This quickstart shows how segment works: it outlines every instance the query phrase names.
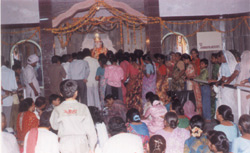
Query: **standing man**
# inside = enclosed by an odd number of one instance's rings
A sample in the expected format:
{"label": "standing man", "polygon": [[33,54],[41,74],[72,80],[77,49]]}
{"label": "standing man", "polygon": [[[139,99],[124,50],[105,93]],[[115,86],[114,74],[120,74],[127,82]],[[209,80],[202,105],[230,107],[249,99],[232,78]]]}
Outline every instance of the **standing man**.
{"label": "standing man", "polygon": [[92,57],[91,58],[91,53],[89,49],[88,50],[87,48],[83,50],[83,52],[85,56],[84,60],[87,61],[90,69],[90,72],[88,77],[88,81],[86,85],[87,85],[87,98],[88,106],[95,106],[101,109],[100,101],[99,97],[98,88],[98,81],[95,80],[96,72],[99,66],[100,66],[98,60]]}
{"label": "standing man", "polygon": [[10,120],[11,114],[11,110],[13,102],[13,98],[12,93],[16,90],[18,89],[17,84],[15,76],[15,72],[7,67],[6,67],[3,55],[1,58],[2,61],[1,62],[2,66],[1,67],[1,86],[2,94],[1,98],[2,102],[2,110],[6,117],[7,127],[9,127]]}
{"label": "standing man", "polygon": [[60,62],[60,57],[58,56],[53,56],[52,59],[52,64],[49,68],[48,73],[49,71],[50,85],[50,90],[52,94],[55,94],[60,95],[60,91],[59,87],[61,82],[62,82],[63,78],[67,77],[66,76],[66,73],[64,68],[63,67]]}
{"label": "standing man", "polygon": [[78,98],[80,98],[80,102],[86,104],[87,106],[87,86],[86,88],[87,79],[89,75],[90,71],[88,62],[84,60],[83,61],[84,56],[83,52],[78,52],[77,55],[77,59],[75,59],[70,63],[69,70],[69,79],[75,80],[77,82],[78,88]]}
{"label": "standing man", "polygon": [[34,67],[36,67],[36,65],[39,60],[38,56],[35,54],[33,54],[29,56],[27,60],[27,66],[24,68],[23,72],[24,78],[24,83],[26,87],[25,89],[26,91],[26,98],[30,97],[31,98],[32,98],[34,102],[37,96],[38,97],[40,94],[40,87],[37,79],[36,74]]}

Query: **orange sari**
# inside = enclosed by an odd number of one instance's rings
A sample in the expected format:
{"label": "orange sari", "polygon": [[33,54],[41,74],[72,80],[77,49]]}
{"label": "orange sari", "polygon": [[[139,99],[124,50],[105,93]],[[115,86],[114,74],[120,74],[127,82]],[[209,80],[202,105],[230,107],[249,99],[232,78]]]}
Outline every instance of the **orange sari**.
{"label": "orange sari", "polygon": [[159,97],[162,102],[165,103],[167,99],[166,98],[167,95],[166,94],[168,90],[169,84],[167,75],[169,72],[169,71],[164,63],[160,67],[158,63],[156,63],[157,71],[157,76],[156,89],[156,93]]}
{"label": "orange sari", "polygon": [[18,141],[23,142],[26,134],[29,130],[33,128],[37,128],[39,124],[39,121],[34,113],[29,111],[25,111],[27,112],[22,112],[18,114],[17,125],[16,123],[17,127],[17,137]]}

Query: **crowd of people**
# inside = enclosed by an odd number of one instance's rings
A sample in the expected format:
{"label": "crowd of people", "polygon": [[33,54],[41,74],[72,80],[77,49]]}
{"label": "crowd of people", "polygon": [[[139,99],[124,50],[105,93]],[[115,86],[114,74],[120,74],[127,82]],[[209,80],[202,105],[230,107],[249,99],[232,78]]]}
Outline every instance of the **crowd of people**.
{"label": "crowd of people", "polygon": [[[195,153],[221,152],[226,153],[245,153],[250,152],[250,137],[249,92],[241,92],[242,108],[243,115],[238,116],[235,90],[227,85],[250,85],[250,51],[246,51],[240,56],[229,51],[222,51],[212,54],[211,58],[212,68],[212,76],[210,80],[208,71],[209,61],[205,58],[200,60],[198,49],[191,49],[190,55],[172,52],[168,55],[158,54],[150,55],[150,53],[144,54],[143,50],[135,50],[133,54],[120,50],[115,54],[111,51],[93,54],[93,50],[84,48],[81,52],[59,56],[53,56],[51,60],[52,64],[47,70],[50,81],[50,96],[46,98],[42,96],[34,69],[39,59],[35,54],[28,56],[27,65],[23,70],[20,65],[14,65],[12,70],[7,68],[2,57],[2,132],[2,149],[7,153],[12,152],[37,153],[41,152],[52,153],[86,153],[90,152],[103,153],[148,153]],[[194,97],[193,101],[187,97],[185,101],[178,95],[190,90]],[[17,98],[15,91],[19,88],[25,88],[25,99]],[[215,117],[218,123],[212,130],[206,130],[204,125],[210,123]]]}

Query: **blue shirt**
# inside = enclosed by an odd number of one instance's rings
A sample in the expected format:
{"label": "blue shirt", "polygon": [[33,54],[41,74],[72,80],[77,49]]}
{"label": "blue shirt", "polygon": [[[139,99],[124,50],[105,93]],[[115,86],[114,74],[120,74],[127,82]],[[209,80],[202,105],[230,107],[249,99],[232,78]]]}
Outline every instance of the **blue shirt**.
{"label": "blue shirt", "polygon": [[146,124],[142,122],[142,124],[135,125],[131,124],[130,125],[137,133],[141,135],[145,135],[149,136],[149,133],[148,128]]}
{"label": "blue shirt", "polygon": [[234,140],[232,144],[232,148],[231,152],[236,153],[250,153],[250,140],[244,139],[246,138],[239,137],[235,139]]}
{"label": "blue shirt", "polygon": [[153,74],[154,73],[154,69],[152,64],[148,63],[150,64],[146,64],[146,74]]}
{"label": "blue shirt", "polygon": [[105,70],[105,68],[99,67],[98,68],[96,72],[96,76],[104,76]]}

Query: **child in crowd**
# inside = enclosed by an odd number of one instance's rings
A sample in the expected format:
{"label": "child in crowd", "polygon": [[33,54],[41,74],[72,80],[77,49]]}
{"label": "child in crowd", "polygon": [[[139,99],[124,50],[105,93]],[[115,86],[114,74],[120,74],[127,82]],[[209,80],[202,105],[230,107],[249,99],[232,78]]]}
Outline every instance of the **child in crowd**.
{"label": "child in crowd", "polygon": [[180,128],[188,128],[189,123],[189,119],[184,115],[184,110],[181,103],[177,98],[172,104],[172,108],[178,116],[179,121],[178,126]]}
{"label": "child in crowd", "polygon": [[106,142],[107,142],[108,138],[108,134],[106,126],[104,122],[103,116],[102,115],[100,111],[97,107],[93,106],[90,106],[88,107],[92,117],[93,121],[95,125],[96,130],[98,138],[98,143],[95,150],[95,153],[97,153],[101,152],[101,150]]}
{"label": "child in crowd", "polygon": [[145,151],[149,140],[149,133],[147,125],[145,123],[141,122],[140,114],[138,110],[134,108],[130,108],[132,109],[128,110],[127,115],[126,113],[127,121],[128,123],[126,124],[127,128],[127,130],[130,134],[131,133],[135,134],[141,137],[143,142],[144,149]]}
{"label": "child in crowd", "polygon": [[118,65],[117,64],[117,58],[114,56],[113,55],[111,59],[112,65],[107,66],[105,69],[104,77],[107,81],[106,92],[105,90],[105,95],[112,94],[116,99],[123,100],[122,89],[122,81],[124,77],[124,73],[122,68]]}
{"label": "child in crowd", "polygon": [[[203,117],[204,117],[206,122],[211,122],[211,93],[210,86],[205,84],[202,84],[201,82],[200,86],[202,98],[202,111]],[[195,78],[197,79],[205,81],[208,81],[208,69],[207,71],[208,64],[208,60],[204,58],[200,60],[200,65],[201,71],[199,76]]]}
{"label": "child in crowd", "polygon": [[24,153],[37,153],[41,152],[52,153],[59,153],[59,147],[58,136],[49,130],[51,126],[49,121],[51,114],[51,112],[44,111],[46,112],[43,112],[40,118],[39,128],[34,128],[32,129],[26,134],[24,144]]}
{"label": "child in crowd", "polygon": [[109,121],[108,125],[109,133],[111,136],[107,142],[105,144],[102,153],[143,153],[143,146],[142,141],[140,137],[134,134],[128,133],[125,132],[127,131],[126,128],[125,123],[121,117],[112,117]]}
{"label": "child in crowd", "polygon": [[234,139],[238,137],[240,133],[238,128],[236,124],[234,122],[233,124],[234,116],[232,113],[232,109],[228,106],[226,105],[222,105],[220,106],[219,106],[216,113],[216,117],[220,123],[220,124],[215,126],[214,129],[215,130],[217,131],[221,131],[225,133],[229,141],[229,145],[230,147],[229,151],[231,151],[232,143]]}
{"label": "child in crowd", "polygon": [[53,110],[56,106],[60,105],[61,101],[61,96],[60,96],[56,94],[51,94],[49,97],[49,105],[50,103],[49,107],[45,110],[48,111],[53,111]]}
{"label": "child in crowd", "polygon": [[46,108],[46,98],[45,97],[41,97],[41,96],[37,98],[35,102],[35,109],[34,113],[35,113],[38,119],[40,119],[40,117],[44,110],[45,112]]}
{"label": "child in crowd", "polygon": [[164,104],[168,112],[171,110],[172,106],[171,107],[173,100],[174,102],[174,99],[178,98],[176,97],[175,92],[171,91],[167,91],[166,98],[166,100]]}
{"label": "child in crowd", "polygon": [[250,151],[250,116],[249,114],[245,114],[241,116],[239,120],[239,128],[241,132],[242,136],[235,139],[234,140],[232,144],[232,148],[231,152],[234,153],[249,153]]}
{"label": "child in crowd", "polygon": [[164,153],[183,153],[184,149],[184,142],[190,137],[190,133],[188,130],[181,128],[177,127],[178,123],[178,117],[176,113],[172,112],[167,112],[164,118],[164,122],[165,126],[162,130],[157,131],[156,134],[158,134],[164,137],[166,141],[166,147],[167,145],[166,152]]}
{"label": "child in crowd", "polygon": [[116,99],[113,97],[114,96],[110,94],[106,96],[104,100],[105,100],[107,109],[109,109],[106,111],[108,111],[106,115],[105,116],[105,123],[108,123],[110,118],[115,117],[113,116],[118,116],[122,118],[125,122],[126,118],[126,114],[127,110],[125,105],[120,99]]}
{"label": "child in crowd", "polygon": [[218,131],[213,130],[208,132],[209,146],[210,151],[212,151],[214,153],[229,153],[229,142],[224,132]]}
{"label": "child in crowd", "polygon": [[160,135],[155,135],[151,137],[149,141],[149,153],[164,153],[166,149],[166,140]]}
{"label": "child in crowd", "polygon": [[207,138],[204,134],[203,132],[205,123],[204,119],[199,115],[196,115],[192,117],[190,121],[189,126],[191,133],[191,137],[185,141],[184,152],[185,153],[211,153],[208,147],[209,142]]}
{"label": "child in crowd", "polygon": [[148,118],[151,114],[152,119],[151,120],[149,119],[143,120],[143,121],[148,127],[150,134],[150,135],[154,135],[156,131],[157,131],[164,128],[164,116],[167,111],[165,107],[166,106],[163,106],[159,100],[159,97],[157,95],[153,95],[155,96],[150,97],[150,101],[152,106],[147,110],[144,116],[146,118]]}
{"label": "child in crowd", "polygon": [[85,152],[94,151],[95,146],[97,141],[97,137],[94,124],[90,113],[88,108],[85,104],[79,103],[76,99],[78,93],[77,88],[77,82],[72,80],[63,80],[60,85],[60,91],[65,99],[63,103],[58,106],[54,108],[53,112],[52,112],[50,120],[51,126],[54,130],[58,130],[58,136],[60,139],[60,149],[59,147],[61,153],[71,153],[69,152],[80,153]]}
{"label": "child in crowd", "polygon": [[[145,104],[143,108],[143,115],[145,115],[146,111],[152,106],[150,101],[150,97],[154,96],[155,94],[154,93],[150,91],[151,92],[146,93],[145,97],[146,97],[147,102]],[[150,118],[151,120],[151,115]]]}

